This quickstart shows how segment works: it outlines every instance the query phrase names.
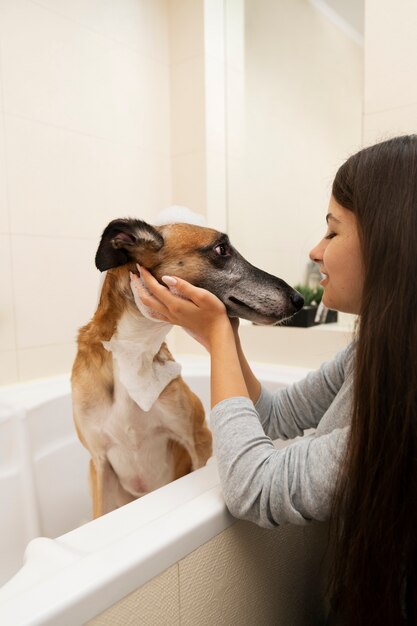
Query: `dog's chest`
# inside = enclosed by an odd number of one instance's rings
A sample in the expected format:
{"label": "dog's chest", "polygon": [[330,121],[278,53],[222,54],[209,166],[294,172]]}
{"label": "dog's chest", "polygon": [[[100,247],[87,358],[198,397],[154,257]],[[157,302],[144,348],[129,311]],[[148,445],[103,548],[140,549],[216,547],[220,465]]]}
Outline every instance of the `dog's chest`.
{"label": "dog's chest", "polygon": [[163,358],[161,354],[161,347],[164,339],[171,326],[165,323],[152,322],[142,317],[133,316],[129,311],[123,315],[118,324],[117,331],[108,342],[103,342],[103,346],[112,353],[114,375],[114,379],[120,382],[127,391],[129,395],[142,410],[148,411],[152,408],[167,385],[179,375],[181,370],[180,365],[171,359]]}
{"label": "dog's chest", "polygon": [[125,490],[136,496],[140,496],[165,484],[173,479],[173,462],[168,444],[170,439],[181,439],[181,422],[172,411],[167,411],[162,401],[157,401],[150,411],[146,412],[140,409],[124,390],[120,388],[110,413],[107,417],[104,427],[107,446],[107,457]]}
{"label": "dog's chest", "polygon": [[114,403],[108,413],[104,426],[109,443],[117,443],[136,450],[144,445],[149,438],[162,437],[168,438],[174,433],[179,431],[181,421],[173,410],[169,411],[161,400],[157,400],[149,411],[142,410],[123,387],[119,384],[115,391]]}
{"label": "dog's chest", "polygon": [[113,401],[102,418],[100,428],[100,436],[104,438],[106,455],[124,488],[135,495],[140,495],[172,480],[173,462],[168,441],[172,439],[189,444],[190,432],[180,406],[166,400],[165,387],[180,374],[180,367],[175,361],[163,358],[160,348],[166,334],[171,327],[166,324],[159,324],[126,312],[119,321],[117,330],[109,342],[103,343],[104,347],[112,353],[114,381]]}

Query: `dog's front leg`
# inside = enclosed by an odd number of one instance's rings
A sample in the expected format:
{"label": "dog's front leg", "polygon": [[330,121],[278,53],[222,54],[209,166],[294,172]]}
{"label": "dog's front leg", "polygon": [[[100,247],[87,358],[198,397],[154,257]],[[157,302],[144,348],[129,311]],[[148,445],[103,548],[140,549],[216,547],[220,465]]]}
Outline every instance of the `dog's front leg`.
{"label": "dog's front leg", "polygon": [[121,485],[117,475],[106,458],[90,459],[90,480],[92,492],[93,506],[93,515],[94,519],[130,502],[136,498],[125,491]]}
{"label": "dog's front leg", "polygon": [[175,479],[199,468],[203,467],[212,453],[212,438],[211,433],[207,427],[199,429],[194,438],[190,435],[189,437],[174,435],[171,438],[175,472]]}

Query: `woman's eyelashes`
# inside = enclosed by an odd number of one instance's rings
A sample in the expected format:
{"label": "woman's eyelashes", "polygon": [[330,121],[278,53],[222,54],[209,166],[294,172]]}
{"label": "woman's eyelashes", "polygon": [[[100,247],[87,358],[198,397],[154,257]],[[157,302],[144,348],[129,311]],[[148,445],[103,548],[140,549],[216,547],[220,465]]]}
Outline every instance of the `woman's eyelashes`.
{"label": "woman's eyelashes", "polygon": [[329,240],[336,236],[336,233],[332,231],[332,232],[327,233],[324,238],[324,239]]}

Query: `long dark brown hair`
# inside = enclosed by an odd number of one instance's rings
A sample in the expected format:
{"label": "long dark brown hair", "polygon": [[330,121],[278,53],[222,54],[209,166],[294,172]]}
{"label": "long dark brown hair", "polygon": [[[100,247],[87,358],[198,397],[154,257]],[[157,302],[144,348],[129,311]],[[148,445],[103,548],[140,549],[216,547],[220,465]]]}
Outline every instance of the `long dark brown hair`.
{"label": "long dark brown hair", "polygon": [[417,623],[417,276],[417,134],[395,138],[364,149],[347,160],[337,172],[332,191],[335,201],[356,214],[365,270],[363,295],[356,340],[354,392],[351,428],[345,460],[340,472],[333,508],[331,527],[332,565],[331,572],[331,597],[344,625],[386,626]]}

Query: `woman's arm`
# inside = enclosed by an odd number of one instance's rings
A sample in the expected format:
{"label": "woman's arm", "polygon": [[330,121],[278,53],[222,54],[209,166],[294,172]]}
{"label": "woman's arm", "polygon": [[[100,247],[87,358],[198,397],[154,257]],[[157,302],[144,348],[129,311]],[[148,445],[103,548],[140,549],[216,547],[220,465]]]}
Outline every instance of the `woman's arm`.
{"label": "woman's arm", "polygon": [[[164,281],[171,289],[175,289],[176,296],[157,281],[146,269],[141,267],[140,272],[145,288],[137,276],[132,274],[133,285],[144,304],[157,312],[159,318],[167,321],[172,324],[179,325],[185,328],[207,348],[211,357],[211,402],[212,406],[225,399],[239,396],[250,397],[249,392],[241,364],[240,358],[243,354],[236,346],[235,335],[224,305],[218,298],[206,290],[198,288],[179,278],[169,277],[163,277]],[[253,383],[249,375],[249,384],[252,390]]]}
{"label": "woman's arm", "polygon": [[241,369],[245,380],[250,399],[255,404],[260,397],[261,389],[261,385],[251,369],[242,348],[238,332],[239,322],[239,318],[232,318],[230,321],[232,326],[235,338],[235,342],[239,360]]}
{"label": "woman's arm", "polygon": [[300,439],[283,449],[275,449],[270,438],[265,435],[253,405],[246,398],[234,398],[218,405],[212,410],[210,424],[213,434],[214,451],[223,493],[228,508],[234,517],[251,521],[263,527],[271,527],[286,523],[304,524],[313,519],[321,521],[329,518],[335,485],[348,434],[348,427],[337,428],[321,436],[310,436]]}
{"label": "woman's arm", "polygon": [[228,319],[226,324],[217,331],[210,342],[211,370],[211,407],[228,398],[240,396],[250,397],[250,395],[241,366],[232,328]]}

